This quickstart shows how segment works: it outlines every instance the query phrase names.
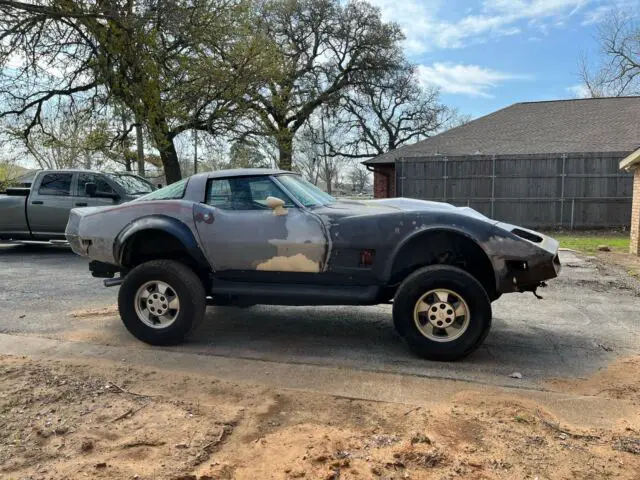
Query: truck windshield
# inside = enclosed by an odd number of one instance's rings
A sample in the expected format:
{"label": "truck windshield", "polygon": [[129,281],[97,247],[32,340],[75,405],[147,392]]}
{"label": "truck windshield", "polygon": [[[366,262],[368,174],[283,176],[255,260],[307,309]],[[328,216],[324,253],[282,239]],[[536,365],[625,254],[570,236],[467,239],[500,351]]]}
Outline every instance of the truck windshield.
{"label": "truck windshield", "polygon": [[127,195],[141,195],[150,193],[154,190],[152,185],[143,179],[134,175],[126,174],[108,174],[109,178],[115,182],[124,189]]}
{"label": "truck windshield", "polygon": [[297,175],[291,174],[283,174],[276,177],[278,181],[282,183],[286,188],[300,203],[306,207],[311,207],[325,205],[335,202],[335,198],[329,195],[308,181]]}

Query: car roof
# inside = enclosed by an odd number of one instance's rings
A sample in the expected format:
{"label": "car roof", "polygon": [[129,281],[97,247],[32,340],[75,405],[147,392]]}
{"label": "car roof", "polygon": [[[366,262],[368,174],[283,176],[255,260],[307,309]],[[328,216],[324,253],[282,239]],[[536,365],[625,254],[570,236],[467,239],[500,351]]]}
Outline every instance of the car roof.
{"label": "car roof", "polygon": [[107,172],[95,170],[85,169],[77,169],[68,168],[64,169],[44,169],[35,171],[32,173],[88,173],[95,174],[118,175],[125,175],[140,176],[133,172]]}
{"label": "car roof", "polygon": [[290,171],[266,168],[242,168],[238,169],[230,169],[207,172],[208,178],[222,178],[246,176],[263,176],[283,174],[290,174],[295,173]]}

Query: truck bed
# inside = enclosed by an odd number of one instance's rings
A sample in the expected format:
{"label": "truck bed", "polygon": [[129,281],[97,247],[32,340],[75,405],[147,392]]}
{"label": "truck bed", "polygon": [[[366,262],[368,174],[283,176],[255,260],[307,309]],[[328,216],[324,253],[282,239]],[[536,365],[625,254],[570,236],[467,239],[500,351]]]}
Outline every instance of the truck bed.
{"label": "truck bed", "polygon": [[[26,214],[26,204],[28,197],[24,193],[28,193],[28,189],[8,189],[7,194],[0,194],[0,239],[12,239],[19,240],[30,239],[31,236]],[[27,192],[18,192],[15,190],[26,190]]]}

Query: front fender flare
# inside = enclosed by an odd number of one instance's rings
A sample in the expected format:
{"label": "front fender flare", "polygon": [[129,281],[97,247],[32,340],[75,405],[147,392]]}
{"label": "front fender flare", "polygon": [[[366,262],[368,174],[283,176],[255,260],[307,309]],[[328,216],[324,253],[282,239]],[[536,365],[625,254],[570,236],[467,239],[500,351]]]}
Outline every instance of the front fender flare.
{"label": "front fender flare", "polygon": [[[388,282],[391,278],[395,262],[402,249],[413,240],[423,235],[441,232],[450,233],[463,236],[478,245],[486,255],[489,262],[493,265],[491,258],[481,240],[471,232],[466,229],[455,226],[447,225],[433,225],[412,232],[396,244],[385,265],[382,274],[383,281]],[[487,237],[490,237],[490,232],[487,232]]]}

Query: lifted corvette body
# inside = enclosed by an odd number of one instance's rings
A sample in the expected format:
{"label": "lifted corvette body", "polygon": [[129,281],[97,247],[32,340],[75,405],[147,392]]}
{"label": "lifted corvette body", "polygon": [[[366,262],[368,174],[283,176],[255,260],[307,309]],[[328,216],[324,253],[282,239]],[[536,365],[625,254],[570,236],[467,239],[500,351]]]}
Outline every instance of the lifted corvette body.
{"label": "lifted corvette body", "polygon": [[92,275],[106,278],[105,285],[120,285],[119,306],[124,325],[139,339],[152,344],[178,343],[204,316],[206,304],[249,306],[256,304],[309,305],[368,305],[392,302],[394,326],[416,352],[427,359],[453,360],[469,354],[483,342],[491,326],[491,303],[504,293],[534,291],[559,273],[558,242],[539,233],[489,219],[474,210],[443,203],[402,198],[361,201],[336,200],[291,172],[261,169],[243,169],[198,174],[121,206],[72,209],[65,235],[75,253],[89,258]]}

